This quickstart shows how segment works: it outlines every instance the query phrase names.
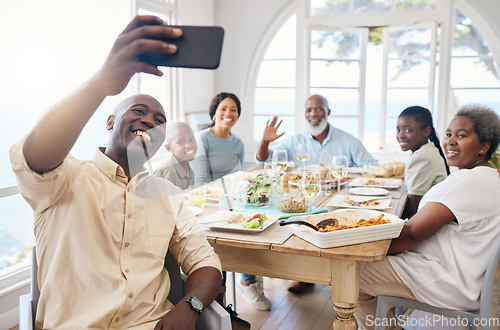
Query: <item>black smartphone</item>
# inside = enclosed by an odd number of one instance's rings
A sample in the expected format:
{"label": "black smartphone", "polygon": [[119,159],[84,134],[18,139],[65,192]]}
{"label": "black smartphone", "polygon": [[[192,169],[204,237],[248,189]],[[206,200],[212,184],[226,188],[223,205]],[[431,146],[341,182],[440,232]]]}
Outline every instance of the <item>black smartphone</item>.
{"label": "black smartphone", "polygon": [[157,66],[193,68],[215,69],[219,66],[222,49],[222,45],[224,36],[224,31],[222,27],[214,26],[173,26],[182,29],[183,35],[177,39],[165,39],[165,41],[177,45],[177,51],[175,54],[153,53],[144,53],[139,56],[139,60]]}

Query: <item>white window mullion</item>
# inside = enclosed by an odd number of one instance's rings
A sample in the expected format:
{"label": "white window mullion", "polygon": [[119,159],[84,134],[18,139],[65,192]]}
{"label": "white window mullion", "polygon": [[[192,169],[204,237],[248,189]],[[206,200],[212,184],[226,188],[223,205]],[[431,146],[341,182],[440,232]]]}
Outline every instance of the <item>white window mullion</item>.
{"label": "white window mullion", "polygon": [[295,125],[295,132],[299,132],[305,129],[304,112],[304,105],[307,98],[308,97],[307,92],[310,88],[310,47],[309,49],[310,41],[310,30],[305,27],[305,18],[308,12],[308,1],[304,1],[303,4],[298,6],[296,32],[297,36],[296,51],[296,82],[295,105]]}
{"label": "white window mullion", "polygon": [[358,128],[358,139],[363,142],[364,138],[365,117],[366,91],[366,78],[367,56],[367,46],[369,39],[369,29],[360,30],[361,39],[360,37],[361,45],[360,44],[361,50],[360,67],[359,76],[359,90],[358,107],[359,111],[358,116],[359,121]]}
{"label": "white window mullion", "polygon": [[[381,147],[385,147],[387,143],[385,138],[387,127],[387,120],[394,117],[388,115],[387,111],[388,105],[388,91],[396,89],[425,89],[427,92],[427,99],[425,105],[432,113],[434,108],[435,71],[436,61],[437,37],[437,22],[423,22],[418,24],[388,27],[383,29],[383,37],[382,39],[384,47],[382,79],[381,111],[380,118],[380,133],[379,138]],[[422,59],[428,61],[429,65],[428,76],[428,85],[424,87],[420,86],[388,87],[388,78],[389,62],[393,60],[403,60],[408,58],[415,59]],[[417,55],[393,57],[389,58],[389,49],[392,43],[392,34],[399,32],[420,29],[430,29],[431,33],[431,37],[429,43],[429,55]]]}

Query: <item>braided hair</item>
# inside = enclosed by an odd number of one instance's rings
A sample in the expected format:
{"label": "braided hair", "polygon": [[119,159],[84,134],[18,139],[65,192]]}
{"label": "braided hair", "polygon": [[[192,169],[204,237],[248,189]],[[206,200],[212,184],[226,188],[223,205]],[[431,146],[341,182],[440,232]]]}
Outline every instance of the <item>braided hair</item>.
{"label": "braided hair", "polygon": [[431,127],[431,132],[429,136],[429,140],[434,143],[444,161],[445,166],[447,174],[450,175],[450,170],[448,165],[443,151],[440,145],[440,142],[434,127],[433,122],[432,115],[428,109],[420,106],[411,106],[403,110],[399,116],[400,117],[405,116],[409,117],[413,117],[421,124],[422,128]]}

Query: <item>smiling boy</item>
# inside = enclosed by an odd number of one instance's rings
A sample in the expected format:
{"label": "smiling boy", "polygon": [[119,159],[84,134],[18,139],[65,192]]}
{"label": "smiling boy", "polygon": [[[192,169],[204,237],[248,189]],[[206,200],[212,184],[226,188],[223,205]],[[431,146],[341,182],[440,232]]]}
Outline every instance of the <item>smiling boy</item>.
{"label": "smiling boy", "polygon": [[170,152],[165,163],[155,171],[155,174],[168,180],[183,190],[194,184],[194,180],[195,176],[189,162],[193,160],[198,149],[196,140],[192,129],[187,123],[181,122],[174,122],[168,126],[166,138],[167,142],[165,146],[166,150]]}

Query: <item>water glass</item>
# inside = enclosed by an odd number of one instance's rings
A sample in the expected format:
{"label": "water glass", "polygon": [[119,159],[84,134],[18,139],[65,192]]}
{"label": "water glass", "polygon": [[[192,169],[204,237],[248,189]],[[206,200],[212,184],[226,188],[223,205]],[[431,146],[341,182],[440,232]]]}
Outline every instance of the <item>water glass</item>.
{"label": "water glass", "polygon": [[191,186],[188,192],[188,202],[190,205],[198,207],[203,208],[206,202],[207,187],[206,185],[203,185],[199,186]]}

